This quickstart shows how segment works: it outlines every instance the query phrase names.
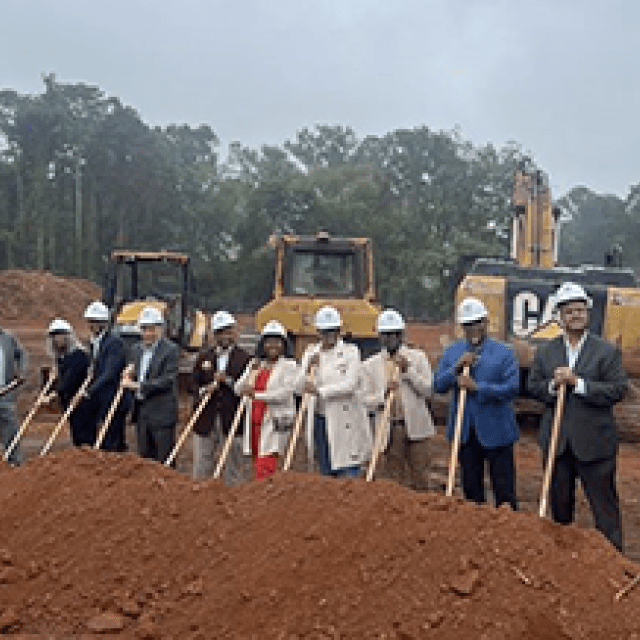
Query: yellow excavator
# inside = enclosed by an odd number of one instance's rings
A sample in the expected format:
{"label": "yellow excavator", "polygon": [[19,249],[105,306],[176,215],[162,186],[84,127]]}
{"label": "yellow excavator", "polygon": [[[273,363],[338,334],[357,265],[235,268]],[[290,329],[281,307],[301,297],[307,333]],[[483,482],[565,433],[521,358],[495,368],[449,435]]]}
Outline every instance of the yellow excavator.
{"label": "yellow excavator", "polygon": [[[562,331],[554,315],[553,294],[563,282],[572,281],[581,284],[593,300],[589,330],[602,336],[621,348],[626,369],[631,377],[640,377],[640,291],[632,270],[619,267],[587,265],[575,268],[558,266],[560,210],[553,205],[547,176],[541,171],[523,164],[516,172],[512,198],[513,214],[510,259],[479,258],[474,261],[456,288],[455,305],[468,296],[480,298],[488,308],[490,317],[490,334],[499,339],[511,342],[516,348],[524,381],[537,345],[558,335]],[[618,410],[619,421],[626,436],[633,438],[639,408],[630,400],[622,403]],[[517,403],[519,411],[535,419],[541,409],[534,401],[524,398]],[[456,327],[457,337],[461,337],[460,327]]]}
{"label": "yellow excavator", "polygon": [[308,344],[316,340],[314,317],[317,310],[324,305],[331,305],[338,309],[342,317],[344,338],[359,345],[363,358],[377,348],[376,320],[380,310],[376,295],[372,244],[369,238],[355,238],[333,237],[326,232],[320,232],[314,236],[283,235],[270,238],[269,244],[275,251],[275,281],[272,299],[258,311],[255,318],[257,332],[270,320],[279,320],[287,330],[293,341],[296,357],[300,357]]}

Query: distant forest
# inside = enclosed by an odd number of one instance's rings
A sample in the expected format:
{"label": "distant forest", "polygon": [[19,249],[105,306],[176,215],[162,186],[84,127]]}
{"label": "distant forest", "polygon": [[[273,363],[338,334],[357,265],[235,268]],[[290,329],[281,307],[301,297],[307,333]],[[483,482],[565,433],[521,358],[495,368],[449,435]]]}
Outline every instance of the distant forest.
{"label": "distant forest", "polygon": [[[9,88],[0,92],[0,267],[48,270],[102,282],[105,255],[114,248],[184,251],[191,256],[200,305],[211,310],[222,305],[237,311],[254,309],[270,297],[273,255],[266,242],[273,233],[313,233],[324,229],[335,235],[368,236],[373,240],[378,288],[382,304],[394,305],[410,317],[438,321],[451,312],[451,278],[462,255],[508,255],[511,214],[510,199],[515,168],[526,156],[518,144],[475,146],[462,138],[458,131],[434,131],[425,126],[392,131],[382,136],[359,137],[350,127],[317,125],[300,131],[282,145],[251,149],[234,142],[224,154],[211,125],[149,127],[134,109],[91,85],[61,83],[53,74],[44,77],[44,90],[38,95],[21,95]],[[624,265],[640,270],[640,183],[630,186],[627,199],[597,194],[583,186],[574,188],[556,202],[571,219],[562,225],[560,252],[563,264],[600,263],[612,244],[621,245]]]}

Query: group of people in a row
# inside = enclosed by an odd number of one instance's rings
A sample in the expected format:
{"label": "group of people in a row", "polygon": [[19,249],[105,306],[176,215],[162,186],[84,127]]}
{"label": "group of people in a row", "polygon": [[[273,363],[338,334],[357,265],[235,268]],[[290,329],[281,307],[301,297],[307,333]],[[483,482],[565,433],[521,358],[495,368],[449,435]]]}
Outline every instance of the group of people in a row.
{"label": "group of people in a row", "polygon": [[[425,353],[405,343],[405,322],[399,312],[388,308],[377,318],[380,351],[363,361],[357,346],[341,339],[342,319],[334,307],[322,307],[314,317],[318,340],[307,347],[299,363],[292,357],[286,329],[276,320],[265,323],[254,357],[237,344],[236,319],[227,311],[216,311],[211,320],[213,341],[199,353],[190,376],[194,407],[202,409],[193,430],[193,475],[200,479],[212,474],[242,401],[245,414],[229,449],[222,475],[228,484],[242,480],[243,456],[251,455],[256,480],[276,473],[296,417],[296,398],[306,398],[305,441],[308,458],[316,460],[321,474],[337,477],[357,477],[371,457],[375,431],[384,415],[383,468],[409,473],[409,485],[422,490],[429,488],[429,438],[436,433],[428,403],[431,394],[452,392],[447,437],[452,439],[460,389],[466,389],[458,458],[464,497],[478,503],[486,502],[484,476],[486,462],[495,503],[517,508],[514,447],[519,435],[512,402],[520,391],[520,368],[513,348],[489,337],[490,322],[485,304],[474,297],[460,303],[456,315],[465,337],[447,348],[433,375]],[[558,390],[564,384],[567,393],[551,484],[551,511],[555,521],[570,524],[574,515],[576,478],[580,478],[595,517],[596,527],[619,549],[623,548],[619,504],[615,483],[617,442],[612,406],[623,397],[628,385],[619,349],[588,331],[590,299],[580,285],[565,282],[555,295],[562,335],[538,348],[527,382],[528,391],[546,405],[539,433],[544,460],[548,451],[552,417]],[[126,450],[125,423],[129,410],[135,425],[138,454],[164,463],[175,448],[178,417],[178,390],[179,348],[163,336],[163,313],[154,306],[145,307],[138,318],[141,340],[128,355],[122,341],[109,330],[109,309],[101,302],[92,302],[84,313],[92,335],[88,353],[79,343],[70,324],[57,318],[49,325],[48,341],[57,366],[56,396],[66,408],[87,378],[90,382],[69,421],[74,445],[93,445],[120,386],[127,390],[112,418],[101,448],[116,451]],[[15,375],[24,375],[26,357],[13,336],[0,332],[0,371],[6,384]],[[11,441],[17,427],[11,395],[0,398],[4,447]],[[11,461],[18,464],[21,454],[16,447]]]}

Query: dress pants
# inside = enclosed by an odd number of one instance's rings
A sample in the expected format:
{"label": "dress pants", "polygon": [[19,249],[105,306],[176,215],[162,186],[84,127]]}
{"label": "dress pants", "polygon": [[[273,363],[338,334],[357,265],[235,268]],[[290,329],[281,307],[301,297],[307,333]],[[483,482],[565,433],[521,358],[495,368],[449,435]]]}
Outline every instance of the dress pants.
{"label": "dress pants", "polygon": [[175,426],[173,425],[166,427],[156,428],[152,428],[139,418],[138,419],[136,430],[138,452],[141,457],[155,460],[162,463],[166,461],[175,445]]}
{"label": "dress pants", "polygon": [[405,420],[392,420],[390,424],[390,440],[388,448],[385,454],[385,475],[394,480],[413,489],[426,491],[429,487],[429,444],[428,439],[414,440],[408,438]]}
{"label": "dress pants", "polygon": [[553,520],[561,524],[573,523],[575,507],[575,492],[576,480],[579,478],[591,507],[596,527],[618,550],[622,552],[623,542],[620,509],[615,479],[616,475],[616,456],[593,461],[584,462],[577,459],[569,444],[556,459],[552,476],[550,501]]}
{"label": "dress pants", "polygon": [[459,459],[461,467],[463,492],[466,499],[473,501],[479,504],[486,502],[486,498],[484,482],[484,469],[485,459],[488,463],[491,485],[496,507],[507,502],[514,510],[518,508],[515,492],[515,470],[513,450],[513,443],[499,447],[485,448],[479,441],[474,428],[472,426],[467,442],[460,446]]}

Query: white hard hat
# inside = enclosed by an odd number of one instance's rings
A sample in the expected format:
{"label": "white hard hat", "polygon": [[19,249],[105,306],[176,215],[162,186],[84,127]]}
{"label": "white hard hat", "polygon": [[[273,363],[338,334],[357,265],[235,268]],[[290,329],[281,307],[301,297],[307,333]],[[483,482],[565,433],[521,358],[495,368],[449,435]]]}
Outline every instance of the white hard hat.
{"label": "white hard hat", "polygon": [[394,309],[386,309],[379,314],[377,321],[377,329],[378,333],[393,332],[398,332],[404,330],[405,326],[404,320],[401,314]]}
{"label": "white hard hat", "polygon": [[592,300],[587,294],[583,287],[578,284],[570,282],[564,282],[554,294],[555,306],[556,310],[562,304],[572,301],[584,301],[590,309],[592,305]]}
{"label": "white hard hat", "polygon": [[88,305],[84,313],[84,317],[86,320],[100,321],[109,322],[109,310],[103,302],[99,301],[94,301]]}
{"label": "white hard hat", "polygon": [[55,318],[49,325],[47,333],[51,334],[56,333],[70,333],[73,331],[72,327],[65,319]]}
{"label": "white hard hat", "polygon": [[457,319],[458,323],[463,325],[475,322],[488,316],[488,312],[486,307],[482,301],[473,297],[468,297],[461,302],[457,310]]}
{"label": "white hard hat", "polygon": [[162,314],[160,310],[154,307],[145,307],[141,312],[138,318],[138,326],[161,325],[164,323]]}
{"label": "white hard hat", "polygon": [[220,310],[215,313],[212,318],[211,323],[211,327],[214,332],[218,331],[236,324],[236,321],[233,315],[226,311]]}
{"label": "white hard hat", "polygon": [[287,336],[286,330],[282,324],[277,321],[273,320],[266,323],[263,328],[261,334],[263,336],[278,336],[286,340]]}
{"label": "white hard hat", "polygon": [[341,317],[338,311],[334,307],[328,306],[324,306],[317,311],[315,318],[315,326],[317,330],[324,330],[339,329],[341,326]]}

